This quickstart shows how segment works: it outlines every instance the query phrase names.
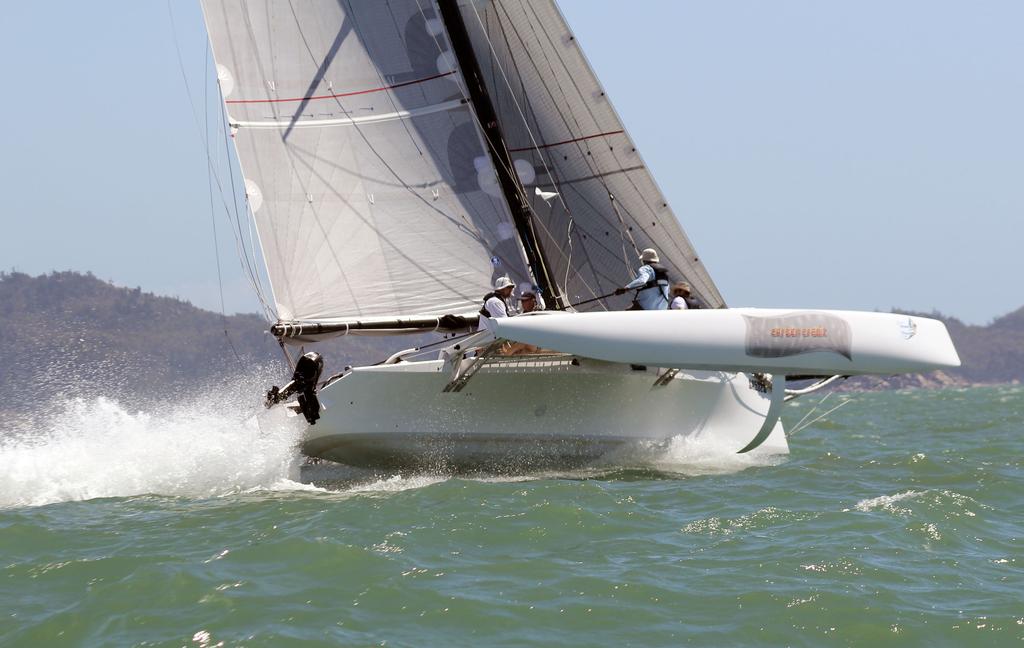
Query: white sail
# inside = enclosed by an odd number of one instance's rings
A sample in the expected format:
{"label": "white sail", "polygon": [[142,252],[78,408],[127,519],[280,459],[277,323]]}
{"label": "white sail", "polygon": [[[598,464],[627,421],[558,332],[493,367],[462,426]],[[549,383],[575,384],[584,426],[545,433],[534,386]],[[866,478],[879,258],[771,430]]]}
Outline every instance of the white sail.
{"label": "white sail", "polygon": [[[553,0],[474,0],[459,5],[510,152],[521,178],[531,179],[527,193],[540,226],[541,240],[559,284],[563,285],[570,303],[606,294],[630,280],[636,267],[638,250],[654,246],[675,280],[687,280],[709,307],[723,306],[722,297],[650,174]],[[594,303],[585,308],[622,308],[629,296]]]}
{"label": "white sail", "polygon": [[356,1],[334,0],[202,0],[223,93],[280,320],[326,322],[389,316],[424,316],[476,312],[480,298],[495,277],[506,273],[515,281],[530,280],[509,211],[499,191],[443,27],[432,2],[425,0]]}

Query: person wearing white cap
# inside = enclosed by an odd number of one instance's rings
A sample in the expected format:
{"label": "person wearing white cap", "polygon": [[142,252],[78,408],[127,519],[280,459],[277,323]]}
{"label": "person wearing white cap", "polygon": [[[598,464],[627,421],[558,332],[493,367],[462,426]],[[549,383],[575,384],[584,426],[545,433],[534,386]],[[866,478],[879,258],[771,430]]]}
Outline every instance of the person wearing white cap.
{"label": "person wearing white cap", "polygon": [[546,306],[542,297],[534,286],[528,282],[521,282],[518,287],[520,308],[520,313],[524,313],[545,310]]}
{"label": "person wearing white cap", "polygon": [[689,304],[687,300],[691,299],[691,288],[689,284],[685,282],[677,282],[672,285],[671,293],[672,299],[669,310],[684,310],[689,309]]}
{"label": "person wearing white cap", "polygon": [[644,264],[639,268],[636,278],[624,287],[616,290],[615,295],[625,294],[628,290],[633,289],[637,290],[632,310],[638,309],[649,310],[666,310],[670,304],[669,291],[670,282],[667,269],[660,265],[660,259],[657,251],[651,248],[642,250],[639,260]]}
{"label": "person wearing white cap", "polygon": [[514,309],[511,308],[508,301],[516,285],[506,276],[501,276],[496,279],[493,287],[493,291],[484,296],[483,301],[483,306],[480,311],[481,316],[492,318],[503,318],[515,313]]}

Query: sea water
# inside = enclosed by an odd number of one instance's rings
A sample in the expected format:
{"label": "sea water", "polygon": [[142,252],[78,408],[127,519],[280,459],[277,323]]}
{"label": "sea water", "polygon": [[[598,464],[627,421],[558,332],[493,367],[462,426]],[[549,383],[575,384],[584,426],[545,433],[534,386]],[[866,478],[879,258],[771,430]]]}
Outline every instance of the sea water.
{"label": "sea water", "polygon": [[250,418],[252,403],[234,395],[134,412],[109,399],[69,400],[39,419],[5,421],[0,438],[0,645],[235,646],[712,645],[1011,645],[1024,640],[1024,387],[992,387],[950,391],[915,391],[805,396],[787,407],[783,421],[793,430],[790,456],[758,461],[709,444],[678,440],[648,464],[603,471],[458,477],[432,474],[382,475],[301,468],[294,448],[302,426],[292,419],[269,424]]}

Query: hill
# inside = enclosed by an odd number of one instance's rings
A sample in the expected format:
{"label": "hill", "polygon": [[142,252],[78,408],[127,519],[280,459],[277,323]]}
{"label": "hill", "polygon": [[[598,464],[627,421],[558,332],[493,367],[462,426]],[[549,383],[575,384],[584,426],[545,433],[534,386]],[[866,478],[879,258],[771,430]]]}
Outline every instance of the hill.
{"label": "hill", "polygon": [[987,326],[968,325],[957,319],[938,313],[919,313],[894,309],[893,312],[938,319],[945,323],[961,359],[961,367],[954,370],[882,378],[874,377],[862,377],[848,381],[847,387],[855,389],[877,388],[935,387],[981,385],[979,384],[1024,383],[1024,307],[994,320]]}
{"label": "hill", "polygon": [[[265,376],[266,382],[286,380],[288,372],[276,340],[267,332],[268,325],[259,315],[239,314],[226,317],[197,307],[180,299],[157,296],[137,288],[116,287],[89,274],[58,272],[36,277],[20,273],[0,273],[0,368],[0,409],[21,409],[45,395],[108,395],[133,403],[188,393],[231,378]],[[350,338],[332,345],[337,353],[325,354],[334,364],[378,361],[397,345],[388,339]]]}
{"label": "hill", "polygon": [[[249,377],[257,384],[283,381],[289,374],[275,339],[266,332],[267,322],[253,314],[225,316],[198,308],[185,301],[112,285],[89,274],[59,272],[36,277],[18,273],[0,273],[0,390],[0,409],[23,409],[44,394],[84,395],[101,394],[136,401],[187,393],[240,376]],[[955,371],[889,378],[864,378],[848,381],[847,388],[950,386],[1024,381],[1024,307],[985,326],[973,326],[940,314],[927,314],[945,321],[964,364]],[[410,347],[436,338],[419,336],[402,339],[352,336],[321,345],[331,373],[349,364],[379,361],[400,346]],[[253,387],[254,398],[258,398],[258,387]]]}

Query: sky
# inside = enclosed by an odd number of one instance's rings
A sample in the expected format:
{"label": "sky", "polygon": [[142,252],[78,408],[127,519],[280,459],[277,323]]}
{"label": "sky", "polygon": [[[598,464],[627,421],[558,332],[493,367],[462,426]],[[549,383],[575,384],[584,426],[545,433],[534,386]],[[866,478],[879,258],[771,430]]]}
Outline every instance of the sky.
{"label": "sky", "polygon": [[[649,167],[730,306],[938,311],[980,325],[1024,305],[1024,41],[1024,2],[923,0],[840,2],[813,0],[633,0],[561,0],[560,6]],[[258,310],[258,303],[242,269],[220,195],[211,200],[201,111],[196,114],[188,95],[199,105],[208,82],[205,33],[197,0],[106,0],[98,3],[11,3],[0,26],[4,92],[0,110],[5,139],[0,162],[0,269],[34,273],[71,269],[220,311],[221,284],[226,312]]]}

